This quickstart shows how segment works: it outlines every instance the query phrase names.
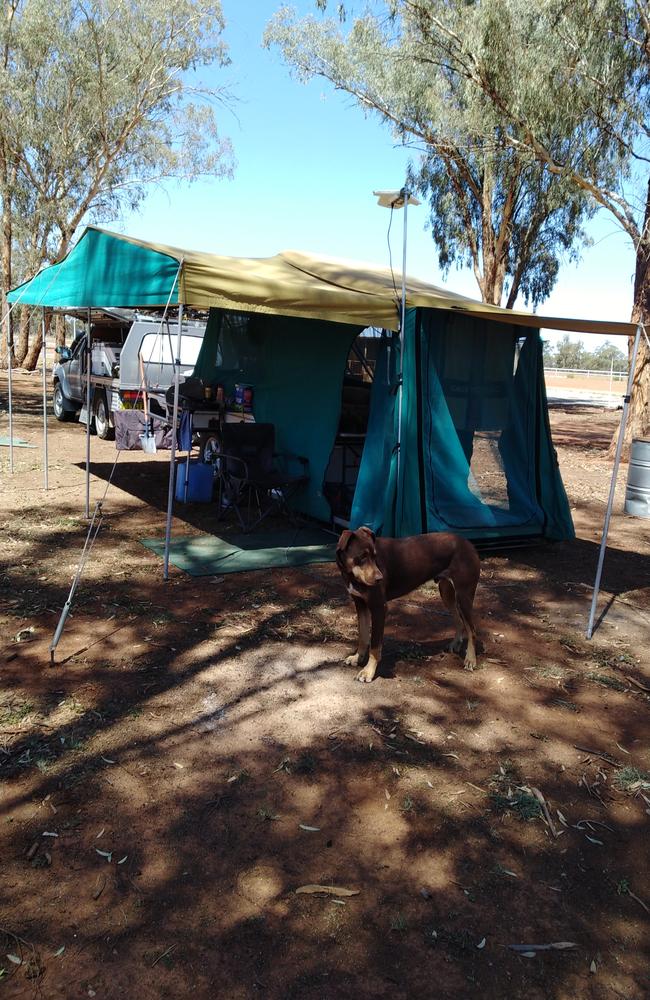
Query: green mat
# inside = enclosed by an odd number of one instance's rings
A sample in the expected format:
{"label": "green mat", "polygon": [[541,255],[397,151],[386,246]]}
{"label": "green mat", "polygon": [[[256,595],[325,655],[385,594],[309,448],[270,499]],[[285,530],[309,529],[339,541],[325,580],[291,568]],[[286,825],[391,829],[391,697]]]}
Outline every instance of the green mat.
{"label": "green mat", "polygon": [[[33,448],[36,446],[26,442],[21,439],[13,438],[13,447],[18,448],[22,447],[25,448]],[[0,446],[4,446],[9,447],[11,443],[10,438],[6,436],[0,436]]]}
{"label": "green mat", "polygon": [[[333,561],[335,557],[336,540],[334,536],[318,528],[303,527],[279,531],[232,535],[228,539],[210,535],[192,535],[173,538],[170,547],[170,562],[193,577],[217,575],[278,567],[292,567]],[[164,553],[164,539],[142,539],[142,544],[162,557]]]}

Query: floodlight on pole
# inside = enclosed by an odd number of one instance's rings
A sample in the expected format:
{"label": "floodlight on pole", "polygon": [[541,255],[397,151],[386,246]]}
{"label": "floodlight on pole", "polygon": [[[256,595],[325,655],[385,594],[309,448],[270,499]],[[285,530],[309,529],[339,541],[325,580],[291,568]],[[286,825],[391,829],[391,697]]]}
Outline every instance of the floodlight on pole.
{"label": "floodlight on pole", "polygon": [[397,432],[397,482],[399,491],[399,484],[401,457],[402,392],[403,374],[403,361],[405,326],[406,304],[406,268],[407,246],[407,211],[408,205],[421,205],[420,201],[411,194],[408,188],[404,187],[398,190],[382,190],[372,192],[377,198],[377,205],[393,210],[404,208],[403,243],[400,336],[399,366],[397,392],[398,425]]}

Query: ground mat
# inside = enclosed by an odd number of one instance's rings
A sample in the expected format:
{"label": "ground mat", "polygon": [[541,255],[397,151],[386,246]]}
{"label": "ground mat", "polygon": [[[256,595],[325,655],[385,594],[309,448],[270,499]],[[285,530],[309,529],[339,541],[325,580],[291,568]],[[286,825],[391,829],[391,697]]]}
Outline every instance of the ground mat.
{"label": "ground mat", "polygon": [[6,436],[0,436],[0,446],[10,447],[13,443],[13,447],[18,448],[22,447],[25,448],[33,448],[36,446],[18,438],[14,438],[12,442],[10,438]]}
{"label": "ground mat", "polygon": [[[173,565],[195,577],[241,572],[278,567],[289,567],[333,561],[335,557],[336,540],[333,535],[318,528],[302,527],[276,531],[234,535],[224,538],[212,535],[189,535],[173,538],[170,547],[170,560]],[[161,557],[164,553],[164,539],[143,539],[141,543]]]}

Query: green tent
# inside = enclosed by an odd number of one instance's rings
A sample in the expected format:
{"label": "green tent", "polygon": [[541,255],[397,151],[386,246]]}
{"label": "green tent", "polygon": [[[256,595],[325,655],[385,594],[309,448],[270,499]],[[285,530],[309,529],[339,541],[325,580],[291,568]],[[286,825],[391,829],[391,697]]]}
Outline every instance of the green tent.
{"label": "green tent", "polygon": [[[352,342],[369,325],[385,330],[373,383],[368,428],[351,515],[352,525],[369,524],[389,536],[432,530],[455,530],[477,539],[533,535],[564,539],[574,532],[551,441],[542,370],[540,328],[628,335],[635,329],[628,323],[598,323],[503,310],[409,278],[406,282],[406,322],[403,336],[397,338],[400,311],[392,271],[289,251],[268,259],[231,258],[144,242],[89,226],[68,256],[9,293],[9,301],[63,310],[87,307],[163,307],[170,304],[210,310],[210,321],[196,373],[225,383],[248,382],[255,386],[255,419],[274,422],[279,449],[308,456],[312,480],[297,504],[306,513],[328,521],[331,512],[323,491],[324,474],[336,437],[345,364]],[[398,402],[401,398],[401,443],[397,441]],[[403,391],[396,391],[399,368],[403,369]]]}

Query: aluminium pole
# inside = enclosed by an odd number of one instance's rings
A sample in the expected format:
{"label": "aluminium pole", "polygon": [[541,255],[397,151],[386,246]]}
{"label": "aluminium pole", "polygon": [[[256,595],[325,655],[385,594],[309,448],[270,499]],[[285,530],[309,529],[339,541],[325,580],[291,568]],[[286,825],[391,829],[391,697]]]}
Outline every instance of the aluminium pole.
{"label": "aluminium pole", "polygon": [[90,379],[92,358],[91,339],[91,307],[87,308],[87,324],[86,347],[85,353],[86,357],[86,471],[86,484],[85,515],[86,519],[90,519],[90,432],[91,422],[90,403],[91,383]]}
{"label": "aluminium pole", "polygon": [[169,474],[168,497],[165,539],[163,576],[166,581],[169,575],[169,555],[171,536],[172,513],[174,494],[174,481],[177,427],[179,400],[179,389],[181,360],[183,306],[179,302],[178,313],[178,327],[176,347],[176,356],[174,360],[174,393]]}
{"label": "aluminium pole", "polygon": [[398,376],[398,394],[397,398],[398,412],[397,447],[397,487],[399,493],[401,456],[402,405],[403,364],[405,335],[406,291],[406,269],[407,247],[407,212],[409,196],[408,190],[403,188],[404,208],[402,276],[400,347],[399,369]]}
{"label": "aluminium pole", "polygon": [[44,489],[48,491],[48,440],[47,417],[47,385],[46,362],[46,327],[45,310],[43,307],[42,314],[42,350],[43,354],[42,375],[42,391],[43,413],[43,461],[44,483]]}
{"label": "aluminium pole", "polygon": [[592,639],[596,609],[601,579],[608,533],[616,486],[617,477],[632,389],[638,351],[642,329],[642,324],[638,324],[636,332],[626,390],[615,455],[609,494],[602,535],[595,581],[588,624],[586,632],[586,639]]}
{"label": "aluminium pole", "polygon": [[7,355],[8,395],[9,436],[9,465],[10,473],[14,474],[14,458],[13,435],[13,401],[12,378],[12,362],[13,340],[11,329],[11,321],[7,312]]}

